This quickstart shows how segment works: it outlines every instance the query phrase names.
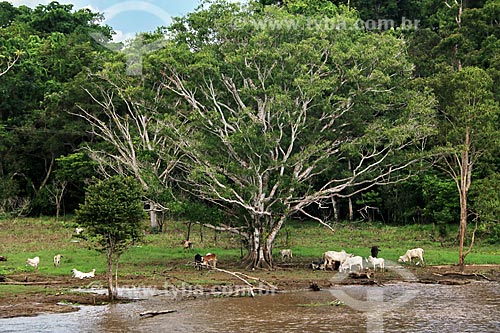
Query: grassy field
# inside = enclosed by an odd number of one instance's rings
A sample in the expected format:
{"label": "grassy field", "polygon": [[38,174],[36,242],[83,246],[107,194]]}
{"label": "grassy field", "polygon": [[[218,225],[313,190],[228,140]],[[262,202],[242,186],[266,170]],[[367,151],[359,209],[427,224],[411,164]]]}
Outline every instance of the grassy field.
{"label": "grassy field", "polygon": [[[370,254],[370,247],[377,244],[381,250],[378,256],[394,261],[409,248],[418,247],[424,248],[427,265],[455,264],[458,260],[458,247],[451,241],[438,241],[438,233],[434,225],[389,226],[378,224],[337,224],[335,234],[314,222],[295,222],[286,226],[281,232],[275,246],[275,257],[278,263],[277,252],[283,248],[292,248],[294,257],[293,261],[305,267],[312,260],[318,259],[325,250],[342,250],[366,257]],[[99,272],[105,272],[105,259],[103,255],[91,249],[83,242],[75,242],[71,220],[56,222],[53,218],[0,220],[0,255],[8,257],[8,262],[0,262],[0,274],[15,274],[35,271],[25,263],[28,257],[40,256],[41,260],[38,273],[44,275],[69,275],[72,268],[76,268],[82,271],[89,271],[94,268]],[[194,243],[194,248],[186,252],[180,245],[186,234],[187,228],[185,224],[171,221],[163,233],[146,236],[144,243],[134,247],[122,255],[120,262],[120,274],[146,276],[171,270],[193,270],[189,264],[196,253],[214,252],[219,256],[218,267],[234,267],[239,261],[242,251],[239,237],[215,232],[197,225],[192,228],[191,239]],[[466,264],[500,264],[500,247],[478,240],[471,254],[466,259]],[[63,257],[60,267],[54,268],[52,258],[56,253],[61,253]],[[451,229],[450,234],[454,235],[456,231]]]}

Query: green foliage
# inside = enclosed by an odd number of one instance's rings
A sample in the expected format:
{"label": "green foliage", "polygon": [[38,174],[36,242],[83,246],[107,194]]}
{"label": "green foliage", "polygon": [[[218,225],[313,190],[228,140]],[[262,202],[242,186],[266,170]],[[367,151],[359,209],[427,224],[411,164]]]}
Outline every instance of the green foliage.
{"label": "green foliage", "polygon": [[496,173],[478,181],[471,189],[471,195],[473,199],[473,210],[476,214],[480,222],[480,226],[479,231],[493,243],[499,244],[500,242],[500,174]]}
{"label": "green foliage", "polygon": [[455,183],[452,179],[441,177],[437,174],[429,174],[422,177],[422,190],[423,198],[427,204],[424,208],[423,212],[430,222],[435,223],[444,227],[449,224],[456,223],[459,219],[459,200]]}
{"label": "green foliage", "polygon": [[[192,167],[189,180],[206,196],[238,201],[245,207],[255,205],[259,191],[277,193],[279,200],[265,199],[277,208],[270,205],[264,208],[277,216],[287,209],[284,200],[292,188],[297,193],[289,194],[296,199],[315,191],[313,185],[296,177],[301,171],[292,167],[309,168],[318,174],[332,172],[334,178],[345,165],[330,163],[329,159],[345,160],[350,156],[356,164],[356,157],[373,148],[400,146],[415,134],[426,135],[432,131],[427,125],[432,121],[432,96],[411,89],[411,64],[406,60],[401,41],[389,35],[367,34],[359,31],[302,29],[286,28],[274,30],[272,25],[257,27],[254,22],[301,22],[308,20],[298,7],[313,8],[312,3],[290,1],[284,5],[298,9],[292,14],[270,8],[246,21],[240,17],[251,15],[244,10],[227,9],[225,18],[217,18],[221,10],[219,5],[187,16],[186,23],[191,23],[191,31],[199,31],[200,19],[209,17],[220,44],[202,44],[203,39],[198,36],[197,53],[183,53],[184,63],[167,62],[171,73],[182,73],[183,80],[177,84],[199,92],[192,96],[203,112],[187,115],[198,142],[188,149],[202,163]],[[175,37],[181,43],[186,43],[184,27],[173,26]],[[223,23],[230,20],[230,13],[239,24],[236,29],[227,29]],[[333,156],[327,153],[341,143],[345,155]],[[218,96],[216,101],[205,90],[207,80]],[[259,177],[266,178],[265,189],[258,189]],[[275,152],[285,151],[290,148],[290,156],[285,158]],[[338,16],[339,20],[353,21],[352,16]],[[365,181],[378,172],[364,174]],[[405,159],[404,153],[392,161]],[[270,191],[275,184],[279,191]],[[227,87],[233,84],[236,90],[232,90]],[[257,174],[266,169],[265,174]]]}
{"label": "green foliage", "polygon": [[[29,202],[27,211],[33,214],[54,214],[53,196],[46,195],[48,186],[54,188],[59,180],[51,173],[58,168],[54,162],[57,157],[74,153],[82,141],[86,139],[86,125],[73,117],[68,113],[77,109],[76,103],[84,105],[88,102],[88,97],[82,88],[89,81],[85,78],[88,70],[96,70],[108,56],[107,52],[92,39],[91,32],[98,32],[110,37],[110,27],[98,25],[102,16],[85,9],[73,11],[71,5],[64,5],[54,2],[31,9],[25,6],[16,8],[4,2],[0,7],[1,32],[0,37],[0,66],[3,70],[3,56],[7,58],[17,54],[21,56],[7,74],[3,75],[0,81],[0,90],[3,97],[0,101],[0,120],[2,128],[2,139],[0,145],[0,173],[2,177],[14,181],[19,190],[7,199],[13,202]],[[76,183],[71,183],[66,190],[65,207],[72,211],[83,196]],[[8,137],[3,140],[3,131]],[[78,186],[82,187],[80,178]]]}
{"label": "green foliage", "polygon": [[135,242],[140,241],[143,235],[145,214],[142,201],[141,202],[143,192],[140,187],[134,179],[129,177],[114,176],[89,186],[86,193],[85,201],[76,212],[76,223],[85,229],[84,235],[97,245],[97,249],[104,252],[109,251],[119,254]]}
{"label": "green foliage", "polygon": [[326,0],[284,0],[283,3],[284,6],[290,13],[308,16],[313,16],[319,14],[325,17],[331,17],[340,13],[337,7],[332,1]]}
{"label": "green foliage", "polygon": [[[106,119],[101,108],[82,88],[96,96],[111,91],[119,117],[127,114],[127,104],[117,98],[121,92],[149,115],[154,113],[158,123],[148,129],[149,136],[169,138],[168,143],[175,150],[188,139],[198,142],[193,151],[208,156],[209,163],[187,171],[185,160],[167,177],[161,178],[157,168],[180,161],[139,143],[140,130],[131,132],[141,170],[138,175],[128,169],[127,174],[143,179],[148,186],[146,196],[167,206],[171,217],[217,222],[227,220],[238,223],[248,217],[240,208],[230,207],[230,213],[223,214],[206,201],[194,202],[189,196],[199,188],[186,188],[186,179],[200,185],[210,181],[208,174],[223,185],[218,194],[234,199],[234,190],[249,202],[258,197],[258,183],[251,170],[230,157],[239,156],[247,165],[253,155],[262,158],[253,166],[278,170],[280,166],[267,152],[273,151],[275,143],[289,144],[292,127],[284,126],[297,120],[297,100],[309,98],[314,106],[304,122],[303,135],[291,149],[292,156],[283,167],[284,173],[275,173],[263,178],[268,185],[279,179],[284,188],[293,187],[299,195],[304,195],[334,179],[347,177],[360,160],[359,156],[376,148],[404,142],[411,143],[404,152],[395,151],[388,161],[394,165],[406,158],[416,158],[429,153],[454,154],[463,149],[463,128],[473,126],[474,151],[481,151],[474,165],[471,199],[474,213],[480,216],[480,231],[497,240],[495,189],[498,179],[498,106],[500,91],[500,3],[496,0],[486,0],[444,3],[440,0],[390,0],[386,1],[346,0],[321,1],[299,0],[273,1],[262,0],[245,5],[210,0],[195,11],[175,20],[171,26],[133,41],[130,51],[144,51],[148,43],[160,40],[168,30],[169,40],[165,47],[146,55],[141,78],[126,76],[127,64],[123,54],[108,52],[91,37],[92,32],[111,38],[112,28],[100,24],[103,15],[84,9],[75,11],[73,5],[54,2],[30,8],[0,1],[0,68],[19,54],[19,59],[0,81],[0,215],[54,214],[54,193],[62,182],[67,182],[62,204],[71,213],[83,200],[83,186],[95,172],[95,164],[78,149],[91,145],[96,151],[113,152],[111,146],[92,134],[89,125],[70,114],[82,107],[99,119]],[[366,204],[376,206],[390,223],[435,222],[445,232],[457,219],[458,201],[453,183],[421,164],[418,180],[389,188],[374,187],[370,193],[354,195],[354,212]],[[213,131],[200,129],[203,119],[189,103],[183,103],[177,95],[156,89],[164,84],[165,68],[175,68],[186,86],[202,95],[199,88],[211,85],[221,102],[220,109],[210,107],[205,119],[216,119],[225,108],[235,106],[234,99],[221,80],[222,75],[231,78],[246,107],[225,119],[242,130],[225,141],[235,149],[230,152]],[[358,20],[392,19],[398,25],[403,18],[420,20],[417,30],[388,32],[334,29],[323,29],[333,21],[353,24]],[[303,156],[304,167],[328,168],[309,183],[300,183],[291,175]],[[264,105],[271,111],[270,125],[281,130],[266,133],[266,124],[254,122],[255,110]],[[427,134],[439,133],[423,145],[410,139],[420,129]],[[325,114],[340,125],[334,130],[324,130],[320,120]],[[339,142],[341,155],[323,159],[324,152]],[[338,199],[340,216],[347,216],[347,199]],[[275,213],[288,211],[283,200],[274,200]],[[112,158],[104,172],[110,173],[118,159]],[[459,27],[457,23],[460,2],[464,5]],[[237,183],[228,174],[238,175],[244,182]],[[97,81],[90,73],[111,79]],[[364,173],[365,180],[381,172]],[[433,118],[432,108],[439,110],[438,117]],[[110,89],[123,84],[123,91]],[[329,202],[320,205],[331,210]],[[332,114],[347,109],[353,112]],[[353,193],[355,187],[341,194]],[[129,116],[127,126],[134,123]]]}

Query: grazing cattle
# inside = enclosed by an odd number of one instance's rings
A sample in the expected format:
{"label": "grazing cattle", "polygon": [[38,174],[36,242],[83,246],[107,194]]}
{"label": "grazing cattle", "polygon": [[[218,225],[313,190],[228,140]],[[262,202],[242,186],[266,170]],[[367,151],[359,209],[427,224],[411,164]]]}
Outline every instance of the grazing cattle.
{"label": "grazing cattle", "polygon": [[398,261],[401,262],[408,262],[412,263],[412,259],[414,258],[418,258],[422,264],[425,264],[423,256],[424,254],[424,250],[421,248],[414,248],[416,249],[407,250],[407,251],[404,255],[399,257]]}
{"label": "grazing cattle", "polygon": [[80,235],[84,230],[83,228],[78,227],[76,228],[75,229],[75,233],[76,235]]}
{"label": "grazing cattle", "polygon": [[54,263],[54,266],[57,267],[60,265],[60,261],[63,256],[60,254],[56,254],[58,255],[55,255],[53,259]]}
{"label": "grazing cattle", "polygon": [[346,253],[345,250],[343,250],[339,252],[335,251],[327,251],[323,253],[323,257],[324,265],[322,269],[326,269],[330,264],[332,268],[333,271],[335,266],[335,262],[340,262],[341,265],[348,257],[352,257],[354,255]]}
{"label": "grazing cattle", "polygon": [[206,255],[202,257],[202,264],[205,266],[216,268],[217,259],[216,254],[208,253]]}
{"label": "grazing cattle", "polygon": [[381,269],[383,271],[385,267],[385,260],[382,258],[378,258],[371,256],[370,255],[367,259],[367,262],[372,263],[374,271],[376,269],[377,264]]}
{"label": "grazing cattle", "polygon": [[95,277],[95,272],[96,270],[94,269],[91,271],[87,273],[82,272],[76,269],[73,269],[71,270],[73,274],[72,277],[75,278],[83,279],[86,278],[91,278]]}
{"label": "grazing cattle", "polygon": [[363,258],[360,256],[353,256],[351,257],[347,257],[342,263],[339,268],[339,272],[342,272],[348,269],[351,271],[352,270],[352,266],[360,266],[360,269],[363,269]]}
{"label": "grazing cattle", "polygon": [[284,250],[280,250],[279,252],[281,256],[281,260],[284,261],[286,259],[292,260],[291,259],[293,258],[292,251],[291,249],[282,249]]}
{"label": "grazing cattle", "polygon": [[28,258],[26,262],[29,265],[35,268],[36,269],[37,269],[40,261],[40,258],[37,256],[33,258]]}
{"label": "grazing cattle", "polygon": [[199,254],[197,253],[194,258],[195,265],[195,269],[201,270],[202,269],[202,265],[203,257]]}
{"label": "grazing cattle", "polygon": [[193,245],[193,244],[194,243],[189,240],[185,240],[181,242],[182,245],[185,251],[186,250],[191,249]]}
{"label": "grazing cattle", "polygon": [[377,257],[380,250],[378,247],[379,246],[372,246],[371,251],[371,255],[374,259],[375,258]]}

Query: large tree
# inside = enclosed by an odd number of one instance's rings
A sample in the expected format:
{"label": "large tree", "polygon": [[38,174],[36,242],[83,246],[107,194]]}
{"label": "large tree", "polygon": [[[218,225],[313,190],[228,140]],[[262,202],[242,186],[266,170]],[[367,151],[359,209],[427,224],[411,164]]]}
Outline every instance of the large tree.
{"label": "large tree", "polygon": [[[314,214],[316,208],[329,204],[333,197],[353,195],[377,185],[389,184],[404,178],[408,167],[420,159],[418,152],[431,129],[433,100],[426,94],[412,89],[412,66],[407,60],[404,42],[388,34],[369,34],[348,27],[354,21],[348,15],[333,17],[331,22],[347,23],[347,29],[322,29],[318,26],[310,27],[311,17],[290,14],[275,8],[267,8],[259,14],[244,9],[215,5],[187,16],[176,28],[177,47],[165,64],[163,87],[179,97],[178,115],[189,127],[190,135],[183,135],[184,128],[172,128],[186,157],[182,162],[182,169],[187,177],[179,180],[190,193],[221,206],[238,216],[232,223],[243,229],[227,228],[248,238],[249,250],[246,261],[251,267],[268,267],[272,265],[272,247],[278,233],[287,219],[296,214],[312,218],[331,228],[329,224]],[[204,22],[211,21],[209,30]]]}
{"label": "large tree", "polygon": [[[172,184],[208,203],[212,203],[224,210],[232,221],[211,227],[238,233],[248,241],[249,251],[245,261],[251,267],[271,267],[273,242],[288,218],[296,215],[307,216],[332,229],[331,224],[316,215],[318,208],[330,205],[333,198],[351,196],[378,185],[395,183],[408,176],[408,169],[420,159],[425,139],[432,132],[433,100],[428,94],[412,87],[412,65],[407,59],[404,42],[389,34],[370,34],[357,29],[354,14],[338,15],[333,4],[328,4],[330,19],[287,12],[274,7],[260,8],[254,3],[247,7],[221,2],[215,2],[173,22],[169,33],[170,44],[146,58],[144,77],[132,79],[109,80],[110,70],[103,73],[107,75],[99,96],[92,96],[104,112],[105,118],[82,109],[82,114],[93,126],[94,134],[105,140],[99,155],[107,170],[123,171],[141,180],[146,189],[152,182],[166,186]],[[175,151],[175,169],[167,169],[170,151]],[[130,82],[135,80],[142,82],[138,95]],[[156,166],[161,166],[152,178],[144,178]]]}

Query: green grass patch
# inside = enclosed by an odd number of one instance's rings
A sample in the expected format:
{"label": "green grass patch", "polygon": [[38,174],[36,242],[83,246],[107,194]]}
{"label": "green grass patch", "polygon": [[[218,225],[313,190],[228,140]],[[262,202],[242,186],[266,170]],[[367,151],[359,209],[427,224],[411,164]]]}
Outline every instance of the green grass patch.
{"label": "green grass patch", "polygon": [[0,285],[0,298],[2,297],[6,297],[18,294],[30,294],[51,293],[54,291],[48,289],[43,286],[36,286],[14,285]]}
{"label": "green grass patch", "polygon": [[[454,264],[458,262],[458,247],[452,239],[444,240],[439,237],[439,232],[434,225],[389,226],[381,224],[359,224],[337,223],[335,233],[312,221],[288,223],[280,232],[274,246],[275,262],[281,263],[278,253],[280,249],[289,248],[293,249],[293,262],[307,262],[321,257],[323,252],[330,250],[343,250],[365,257],[369,256],[371,246],[378,245],[381,250],[379,256],[394,262],[410,248],[421,247],[425,249],[425,257],[427,265]],[[37,273],[44,275],[70,275],[71,268],[76,268],[81,271],[89,271],[95,268],[98,274],[104,274],[106,267],[104,255],[90,248],[84,241],[74,242],[74,227],[71,220],[57,221],[53,218],[36,218],[34,219],[14,219],[0,220],[0,255],[8,257],[8,262],[0,262],[0,274],[30,273],[36,271],[26,264],[26,258],[38,256],[42,259]],[[239,262],[242,254],[240,238],[230,234],[225,234],[195,225],[191,231],[190,240],[194,242],[194,248],[187,251],[182,248],[181,241],[185,239],[187,234],[187,226],[183,223],[172,221],[165,224],[164,233],[146,235],[144,243],[136,245],[123,254],[120,260],[119,274],[149,276],[174,270],[192,270],[191,264],[196,253],[205,254],[209,252],[218,254],[218,266],[232,266]],[[466,259],[466,264],[500,264],[500,249],[494,245],[483,243],[479,240],[471,253]],[[63,255],[60,267],[53,267],[53,256],[59,253]]]}

